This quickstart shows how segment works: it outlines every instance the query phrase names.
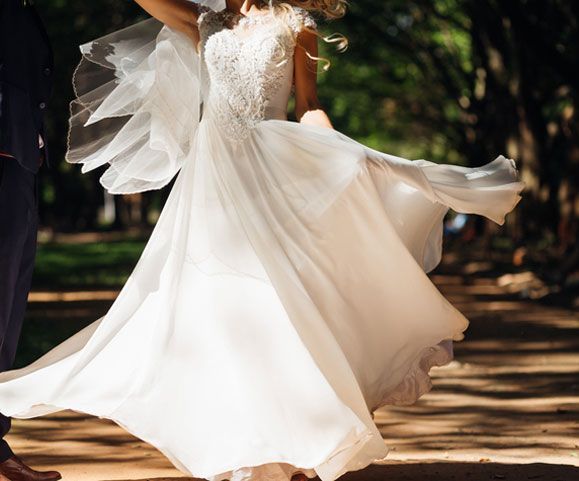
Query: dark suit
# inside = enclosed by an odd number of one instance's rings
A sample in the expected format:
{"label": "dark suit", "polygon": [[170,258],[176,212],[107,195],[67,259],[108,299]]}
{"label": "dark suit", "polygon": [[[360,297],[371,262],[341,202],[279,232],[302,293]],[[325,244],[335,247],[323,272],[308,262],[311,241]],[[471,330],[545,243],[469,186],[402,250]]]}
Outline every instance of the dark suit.
{"label": "dark suit", "polygon": [[[12,367],[21,330],[33,270],[36,248],[37,220],[37,173],[41,159],[46,153],[46,148],[39,147],[39,134],[44,139],[44,114],[52,85],[52,53],[46,32],[36,11],[27,0],[0,0],[0,223],[0,372]],[[12,452],[3,438],[0,442],[0,463],[12,456]],[[0,415],[0,437],[4,437],[10,428],[10,419]]]}
{"label": "dark suit", "polygon": [[23,6],[24,0],[1,0],[0,39],[0,151],[12,155],[23,167],[34,173],[38,171],[38,134],[44,136],[44,115],[52,87],[53,63],[52,53],[48,37],[38,14],[33,6]]}

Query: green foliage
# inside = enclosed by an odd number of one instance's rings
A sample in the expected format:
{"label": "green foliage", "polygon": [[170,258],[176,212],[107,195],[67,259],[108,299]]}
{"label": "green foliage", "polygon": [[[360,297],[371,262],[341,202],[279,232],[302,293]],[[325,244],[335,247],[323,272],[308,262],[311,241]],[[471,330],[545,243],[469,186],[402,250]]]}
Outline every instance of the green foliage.
{"label": "green foliage", "polygon": [[470,40],[461,24],[467,20],[458,12],[457,2],[441,2],[441,16],[448,10],[456,15],[456,24],[442,25],[442,21],[429,13],[435,7],[429,2],[396,1],[382,2],[365,0],[352,2],[348,15],[330,27],[345,34],[350,39],[350,49],[341,56],[326,48],[325,53],[331,56],[334,63],[333,69],[320,77],[321,93],[337,126],[348,134],[364,141],[370,141],[373,147],[412,158],[424,157],[451,163],[459,159],[452,126],[460,114],[456,98],[449,97],[434,66],[433,56],[446,56],[465,69],[472,69],[470,58]]}
{"label": "green foliage", "polygon": [[411,158],[424,157],[437,161],[478,166],[502,154],[514,158],[528,187],[518,218],[518,236],[544,236],[564,231],[568,236],[560,241],[565,249],[577,238],[570,233],[578,230],[579,160],[575,152],[579,141],[577,114],[579,75],[579,3],[560,0],[392,0],[385,2],[359,0],[352,2],[348,16],[330,27],[345,34],[351,41],[351,49],[341,56],[325,49],[334,62],[334,70],[321,76],[321,93],[338,128],[380,149]]}
{"label": "green foliage", "polygon": [[69,103],[74,97],[71,78],[80,58],[79,45],[145,18],[143,11],[133,1],[104,0],[81,2],[69,0],[38,0],[36,5],[46,25],[52,43],[55,61],[53,94],[50,102],[47,129],[50,144],[51,168],[41,170],[41,185],[43,185],[41,214],[44,222],[59,230],[81,229],[92,228],[96,223],[97,211],[102,201],[102,191],[96,174],[82,175],[79,168],[68,164],[63,160],[66,147],[69,107]]}
{"label": "green foliage", "polygon": [[36,265],[33,280],[33,292],[45,291],[51,292],[68,291],[92,291],[97,293],[95,300],[50,300],[29,302],[28,311],[17,354],[16,368],[24,366],[37,359],[49,350],[101,316],[107,311],[111,303],[110,298],[98,300],[98,289],[117,290],[125,283],[142,252],[145,242],[139,239],[128,239],[124,241],[80,243],[48,243],[39,245]]}
{"label": "green foliage", "polygon": [[[336,53],[332,45],[322,45],[322,54],[333,61],[329,72],[320,74],[320,96],[337,128],[372,147],[409,158],[426,158],[436,161],[477,166],[502,153],[515,158],[529,187],[518,221],[524,230],[539,235],[542,230],[556,233],[564,212],[574,212],[579,182],[577,107],[579,76],[579,3],[562,0],[358,0],[350,2],[349,13],[341,20],[321,25],[324,33],[341,32],[350,39],[350,49],[343,54]],[[53,41],[56,60],[56,80],[49,124],[53,169],[43,171],[42,220],[57,230],[79,230],[95,228],[103,197],[97,174],[81,175],[79,169],[62,161],[66,145],[67,104],[72,99],[71,76],[79,57],[78,45],[145,17],[133,1],[101,0],[94,2],[74,2],[70,0],[38,0],[38,7],[44,17]],[[145,210],[162,204],[164,194],[155,193],[145,198]],[[531,213],[544,212],[546,227]]]}
{"label": "green foliage", "polygon": [[144,244],[142,240],[124,240],[116,242],[99,242],[78,244],[62,243],[51,243],[39,245],[33,283],[35,289],[47,289],[67,288],[82,289],[102,287],[119,287],[125,282],[141,254]]}

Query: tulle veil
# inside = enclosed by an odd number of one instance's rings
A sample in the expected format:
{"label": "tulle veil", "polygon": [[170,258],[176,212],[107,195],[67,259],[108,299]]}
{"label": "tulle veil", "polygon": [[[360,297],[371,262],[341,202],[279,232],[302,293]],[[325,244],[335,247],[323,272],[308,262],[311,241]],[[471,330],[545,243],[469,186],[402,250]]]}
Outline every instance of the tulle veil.
{"label": "tulle veil", "polygon": [[[66,160],[71,163],[81,163],[84,173],[108,164],[108,168],[101,177],[101,183],[110,194],[126,194],[158,189],[168,184],[180,169],[187,158],[200,121],[205,90],[199,55],[185,36],[166,27],[153,17],[80,46],[82,58],[74,74],[73,82],[76,98],[72,101]],[[217,11],[225,7],[225,0],[199,0],[195,2]]]}

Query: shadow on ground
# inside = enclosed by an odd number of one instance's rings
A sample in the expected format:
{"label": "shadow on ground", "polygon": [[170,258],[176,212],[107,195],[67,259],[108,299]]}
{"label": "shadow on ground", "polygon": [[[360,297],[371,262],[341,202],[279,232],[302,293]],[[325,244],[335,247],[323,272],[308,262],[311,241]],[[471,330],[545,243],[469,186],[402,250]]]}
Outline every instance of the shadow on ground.
{"label": "shadow on ground", "polygon": [[[441,292],[472,321],[464,341],[456,344],[456,359],[449,365],[433,371],[434,389],[413,406],[384,408],[376,412],[375,421],[390,451],[388,462],[346,475],[344,481],[483,481],[495,480],[518,481],[579,481],[579,444],[579,379],[577,373],[579,362],[579,313],[563,306],[550,305],[525,297],[518,287],[499,282],[503,271],[487,260],[467,263],[449,256],[431,277]],[[192,479],[181,476],[159,452],[126,433],[112,423],[66,412],[32,421],[16,421],[10,436],[16,450],[34,465],[43,468],[61,468],[65,478],[77,481],[188,481]],[[62,299],[50,291],[33,293],[22,346],[27,361],[105,313],[115,295],[113,287],[67,293]]]}
{"label": "shadow on ground", "polygon": [[344,481],[483,481],[494,480],[517,481],[533,480],[546,481],[571,481],[579,478],[579,468],[571,466],[542,464],[536,464],[518,465],[494,463],[453,463],[434,462],[429,463],[395,464],[388,465],[372,466],[362,471],[351,473],[340,479]]}
{"label": "shadow on ground", "polygon": [[[554,465],[538,463],[521,465],[513,464],[487,463],[461,463],[425,462],[421,463],[374,465],[363,470],[347,474],[340,479],[344,481],[487,481],[491,480],[520,481],[534,480],[541,481],[571,481],[579,479],[579,468],[565,465]],[[165,478],[128,479],[123,481],[193,481],[197,478],[175,477]]]}

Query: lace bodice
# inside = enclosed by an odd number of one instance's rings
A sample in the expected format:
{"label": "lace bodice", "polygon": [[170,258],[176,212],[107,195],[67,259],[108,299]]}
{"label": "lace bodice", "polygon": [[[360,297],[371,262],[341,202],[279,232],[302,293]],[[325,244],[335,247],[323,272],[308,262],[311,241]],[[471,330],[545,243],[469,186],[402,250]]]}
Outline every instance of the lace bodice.
{"label": "lace bodice", "polygon": [[294,15],[285,18],[269,13],[246,16],[225,11],[206,10],[199,16],[200,48],[207,87],[205,106],[207,113],[215,115],[223,133],[230,140],[238,141],[247,137],[252,129],[261,121],[268,118],[286,118],[287,105],[291,90],[293,77],[293,57],[297,35],[304,27],[315,28],[315,22],[308,12],[300,8],[294,8]]}

